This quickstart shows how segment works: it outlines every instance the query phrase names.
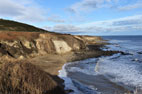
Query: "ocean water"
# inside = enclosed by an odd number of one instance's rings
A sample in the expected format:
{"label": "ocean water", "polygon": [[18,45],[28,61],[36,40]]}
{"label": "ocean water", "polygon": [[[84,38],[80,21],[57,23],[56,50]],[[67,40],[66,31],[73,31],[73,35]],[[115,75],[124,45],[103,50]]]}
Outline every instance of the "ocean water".
{"label": "ocean water", "polygon": [[142,36],[106,36],[102,38],[107,39],[110,44],[111,45],[108,45],[104,48],[101,49],[106,50],[117,50],[127,53],[127,55],[116,54],[112,56],[101,57],[97,58],[93,58],[81,61],[73,62],[64,65],[62,69],[62,70],[59,71],[59,76],[65,80],[65,89],[67,90],[71,89],[74,91],[68,94],[142,94]]}

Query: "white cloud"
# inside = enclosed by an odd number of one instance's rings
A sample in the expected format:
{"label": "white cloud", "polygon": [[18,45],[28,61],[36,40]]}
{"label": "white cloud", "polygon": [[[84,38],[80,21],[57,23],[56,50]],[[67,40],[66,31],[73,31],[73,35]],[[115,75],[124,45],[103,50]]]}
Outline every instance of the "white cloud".
{"label": "white cloud", "polygon": [[142,2],[139,2],[137,3],[125,6],[120,6],[118,9],[122,11],[132,10],[133,9],[142,8]]}
{"label": "white cloud", "polygon": [[64,20],[59,16],[55,15],[48,17],[48,21],[58,23],[64,23],[66,21]]}
{"label": "white cloud", "polygon": [[60,24],[58,25],[53,26],[55,27],[51,27],[45,26],[44,28],[48,30],[53,31],[65,32],[69,32],[80,31],[81,28],[74,25]]}
{"label": "white cloud", "polygon": [[[130,10],[140,8],[142,8],[142,2],[141,0],[132,0],[131,2],[133,1],[133,4],[131,4],[129,0],[80,0],[82,1],[73,4],[67,9],[68,11],[74,13],[89,12],[95,11],[97,9],[101,8],[105,8],[114,9],[122,11]],[[122,3],[123,1],[123,5]]]}
{"label": "white cloud", "polygon": [[76,13],[82,12],[86,12],[95,10],[97,8],[105,7],[109,6],[104,3],[109,3],[113,0],[83,0],[74,4],[69,8],[68,7],[68,11]]}
{"label": "white cloud", "polygon": [[41,6],[39,6],[32,1],[22,0],[23,1],[19,0],[0,0],[0,17],[4,17],[3,18],[7,17],[11,18],[15,20],[25,21],[40,22],[45,20],[46,18],[45,13],[46,15],[46,12],[42,10],[45,10],[39,7]]}
{"label": "white cloud", "polygon": [[134,16],[131,16],[117,19],[102,21],[94,22],[78,25],[63,25],[65,24],[60,25],[56,25],[52,27],[45,27],[45,29],[52,31],[59,32],[77,34],[94,33],[94,34],[97,33],[106,33],[106,34],[111,32],[115,33],[113,32],[123,32],[121,33],[125,32],[134,31],[132,32],[137,31],[142,31],[142,15],[138,15]]}
{"label": "white cloud", "polygon": [[133,15],[135,16],[130,16],[116,19],[101,21],[93,22],[79,25],[82,26],[93,26],[91,25],[100,26],[106,27],[110,26],[108,27],[113,26],[118,26],[131,25],[135,25],[142,24],[142,15]]}
{"label": "white cloud", "polygon": [[24,11],[24,7],[23,7],[16,3],[9,0],[0,0],[0,15],[3,16],[16,16],[24,14],[21,12]]}

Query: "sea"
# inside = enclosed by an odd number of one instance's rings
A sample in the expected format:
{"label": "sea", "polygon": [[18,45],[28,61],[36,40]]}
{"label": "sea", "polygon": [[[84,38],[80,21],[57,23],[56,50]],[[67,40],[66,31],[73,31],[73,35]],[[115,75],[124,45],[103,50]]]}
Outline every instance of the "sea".
{"label": "sea", "polygon": [[106,41],[107,39],[110,44],[106,45],[106,47],[100,49],[107,51],[107,50],[111,50],[122,51],[128,54],[123,55],[121,54],[115,54],[111,56],[104,56],[97,58],[92,58],[80,61],[66,63],[59,72],[59,78],[60,76],[63,80],[64,78],[65,90],[71,90],[69,91],[74,90],[68,94],[142,94],[142,36],[102,36]]}

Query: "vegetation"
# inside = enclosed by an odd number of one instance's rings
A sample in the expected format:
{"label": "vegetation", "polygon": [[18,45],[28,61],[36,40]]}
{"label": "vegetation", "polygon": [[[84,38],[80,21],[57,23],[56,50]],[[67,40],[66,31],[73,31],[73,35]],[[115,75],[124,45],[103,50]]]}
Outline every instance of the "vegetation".
{"label": "vegetation", "polygon": [[18,61],[16,62],[9,62],[5,63],[1,66],[0,73],[0,94],[65,94],[63,88],[60,87],[53,79],[51,75],[46,72],[43,71],[39,68],[34,65],[30,64],[32,63],[28,63],[25,61]]}
{"label": "vegetation", "polygon": [[18,31],[31,32],[49,32],[43,29],[38,28],[31,25],[29,25],[22,23],[14,21],[0,19],[0,31]]}
{"label": "vegetation", "polygon": [[29,40],[33,39],[38,38],[39,34],[38,32],[17,32],[13,31],[12,33],[8,32],[0,32],[0,40],[17,40],[18,39],[19,41],[20,38],[24,38],[28,40]]}

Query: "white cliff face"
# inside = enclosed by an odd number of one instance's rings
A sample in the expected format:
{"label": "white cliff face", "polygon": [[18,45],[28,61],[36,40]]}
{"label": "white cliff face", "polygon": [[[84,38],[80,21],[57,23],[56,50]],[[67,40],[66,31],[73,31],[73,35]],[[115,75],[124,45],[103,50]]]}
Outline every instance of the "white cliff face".
{"label": "white cliff face", "polygon": [[26,48],[31,49],[31,45],[32,46],[30,41],[22,41],[23,44]]}
{"label": "white cliff face", "polygon": [[103,42],[103,39],[101,37],[93,36],[75,36],[75,38],[76,38],[83,41],[87,44],[90,43],[94,44],[99,42]]}
{"label": "white cliff face", "polygon": [[61,40],[53,40],[53,42],[55,46],[56,51],[59,55],[60,54],[66,53],[71,51],[72,49],[65,41]]}
{"label": "white cliff face", "polygon": [[2,44],[5,44],[10,46],[17,47],[18,41],[9,42],[9,41],[0,40],[1,45]]}
{"label": "white cliff face", "polygon": [[50,44],[50,40],[49,36],[48,36],[45,34],[40,34],[38,39],[34,40],[36,41],[36,46],[38,50],[38,53],[41,54],[45,54],[51,51],[52,49],[50,48],[53,48],[51,42]]}

